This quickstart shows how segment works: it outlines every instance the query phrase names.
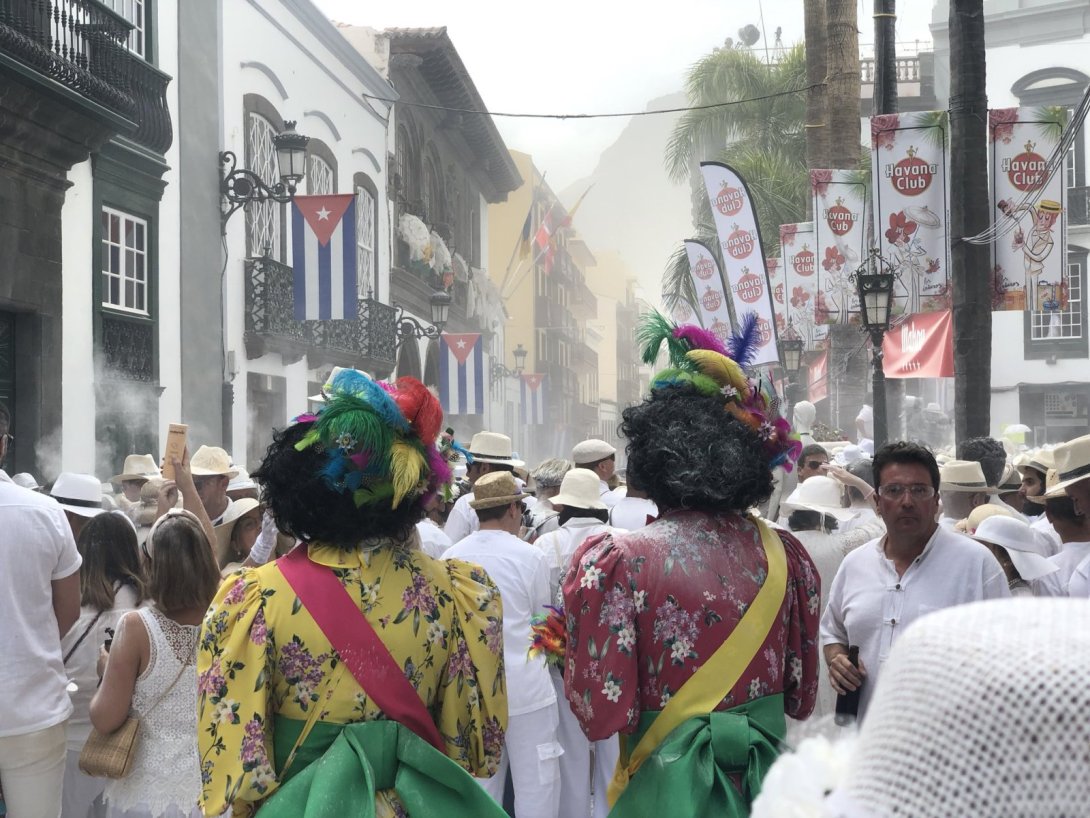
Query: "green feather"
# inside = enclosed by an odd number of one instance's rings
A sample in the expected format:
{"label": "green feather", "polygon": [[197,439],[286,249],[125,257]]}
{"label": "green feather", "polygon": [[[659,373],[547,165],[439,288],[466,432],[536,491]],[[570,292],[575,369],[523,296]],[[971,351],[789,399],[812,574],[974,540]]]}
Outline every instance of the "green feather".
{"label": "green feather", "polygon": [[720,387],[714,379],[700,373],[674,368],[669,368],[656,373],[651,381],[652,388],[659,388],[671,384],[690,383],[702,394],[709,396],[720,395]]}
{"label": "green feather", "polygon": [[673,367],[690,371],[696,368],[684,357],[689,350],[689,344],[674,336],[675,324],[657,311],[653,310],[641,317],[636,336],[637,343],[642,353],[642,359],[646,364],[653,365],[658,357],[663,343],[666,342],[668,359]]}
{"label": "green feather", "polygon": [[357,509],[365,504],[375,504],[379,501],[391,498],[394,494],[394,487],[392,482],[387,481],[376,485],[359,489],[353,493],[353,499]]}
{"label": "green feather", "polygon": [[370,453],[369,465],[376,468],[388,463],[394,432],[368,403],[353,395],[337,395],[330,398],[318,417],[315,427],[327,447],[339,447],[342,440],[350,443],[349,447],[353,452],[366,451]]}
{"label": "green feather", "polygon": [[298,451],[302,451],[320,440],[321,437],[318,431],[312,427],[305,436],[296,443],[294,448]]}

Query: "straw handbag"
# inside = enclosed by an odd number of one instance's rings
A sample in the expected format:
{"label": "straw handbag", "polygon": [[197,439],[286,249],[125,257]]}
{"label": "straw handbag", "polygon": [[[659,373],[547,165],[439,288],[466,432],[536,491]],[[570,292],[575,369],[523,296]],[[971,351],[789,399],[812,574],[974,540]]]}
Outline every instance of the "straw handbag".
{"label": "straw handbag", "polygon": [[[138,716],[130,716],[117,730],[107,734],[93,728],[80,754],[78,765],[81,771],[90,776],[117,779],[126,777],[131,771],[135,758],[137,749],[140,721]],[[191,664],[184,664],[169,687],[156,700],[143,715],[146,717],[171,691]]]}

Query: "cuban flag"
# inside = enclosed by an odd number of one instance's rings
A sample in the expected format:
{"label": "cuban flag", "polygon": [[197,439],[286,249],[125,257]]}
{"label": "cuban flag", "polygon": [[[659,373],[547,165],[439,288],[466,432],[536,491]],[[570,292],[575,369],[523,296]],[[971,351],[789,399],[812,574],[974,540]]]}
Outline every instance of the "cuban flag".
{"label": "cuban flag", "polygon": [[439,384],[440,400],[445,413],[465,415],[484,413],[485,400],[483,343],[479,332],[462,334],[442,333],[439,360]]}
{"label": "cuban flag", "polygon": [[545,375],[537,373],[521,374],[520,391],[520,420],[523,425],[536,425],[544,423],[545,405],[544,395],[545,391],[544,382]]}
{"label": "cuban flag", "polygon": [[358,318],[357,254],[355,199],[353,194],[314,196],[296,196],[292,203],[292,237],[294,280],[294,316],[296,320],[320,320],[343,319],[354,320]]}

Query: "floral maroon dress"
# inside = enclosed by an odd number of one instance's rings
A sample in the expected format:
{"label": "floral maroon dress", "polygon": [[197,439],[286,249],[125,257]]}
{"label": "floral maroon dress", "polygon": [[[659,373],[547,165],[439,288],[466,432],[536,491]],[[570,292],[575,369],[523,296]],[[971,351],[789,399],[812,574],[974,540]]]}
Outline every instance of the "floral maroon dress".
{"label": "floral maroon dress", "polygon": [[[730,634],[758,592],[767,574],[767,562],[755,522],[734,513],[670,512],[642,530],[622,535],[605,535],[586,541],[574,555],[563,584],[568,633],[565,681],[567,696],[589,739],[596,740],[636,730],[641,710],[660,710]],[[786,715],[804,720],[814,708],[818,679],[820,582],[816,570],[802,545],[787,532],[778,531],[787,552],[788,584],[778,626],[772,629],[757,657],[716,709],[725,710],[782,691]]]}

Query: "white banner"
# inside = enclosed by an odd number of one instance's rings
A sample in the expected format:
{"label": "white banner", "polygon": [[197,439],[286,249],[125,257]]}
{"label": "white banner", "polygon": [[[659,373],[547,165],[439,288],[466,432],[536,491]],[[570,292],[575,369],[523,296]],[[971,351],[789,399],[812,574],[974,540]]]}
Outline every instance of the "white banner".
{"label": "white banner", "polygon": [[779,364],[779,353],[772,302],[755,210],[747,187],[743,179],[729,166],[716,162],[701,162],[701,170],[716,226],[736,318],[740,323],[746,314],[753,312],[757,314],[759,335],[758,348],[752,365]]}
{"label": "white banner", "polygon": [[1046,184],[1046,166],[1049,158],[1059,144],[1067,118],[1066,108],[1058,107],[996,109],[989,111],[989,132],[992,149],[992,177],[993,215],[1002,233],[994,243],[996,309],[1056,312],[1065,308],[1067,303],[1066,270],[1065,168],[1063,164]]}
{"label": "white banner", "polygon": [[857,315],[860,310],[856,285],[850,279],[866,256],[869,201],[865,176],[858,170],[816,169],[810,171],[816,241],[818,288],[824,295],[832,323],[848,323],[852,315]]}
{"label": "white banner", "polygon": [[788,323],[804,341],[808,351],[814,349],[814,342],[818,339],[815,334],[818,324],[825,324],[829,317],[828,312],[822,305],[820,312],[822,320],[818,321],[814,310],[819,306],[818,295],[817,259],[815,251],[814,227],[812,222],[780,225],[780,240]]}
{"label": "white banner", "polygon": [[777,337],[786,337],[788,324],[787,289],[785,271],[780,258],[766,258],[765,262],[772,299],[777,333]]}
{"label": "white banner", "polygon": [[945,111],[877,115],[871,118],[873,198],[875,214],[875,234],[883,256],[891,262],[898,277],[893,314],[926,312],[950,308],[947,175],[948,171],[948,117]]}
{"label": "white banner", "polygon": [[725,290],[723,277],[713,251],[702,242],[693,239],[683,241],[689,261],[691,275],[697,299],[697,309],[700,325],[714,333],[724,344],[731,335],[731,320]]}

